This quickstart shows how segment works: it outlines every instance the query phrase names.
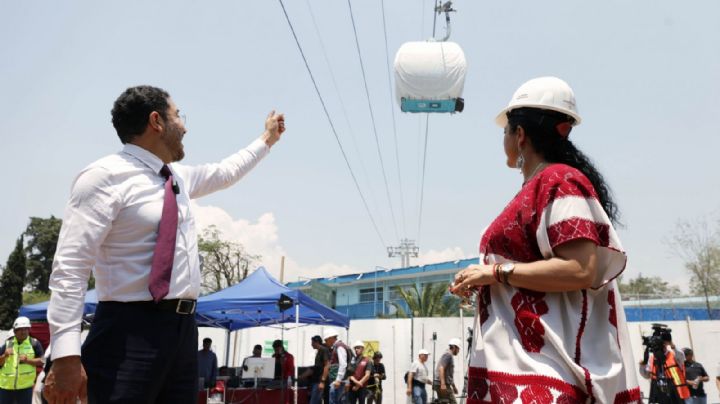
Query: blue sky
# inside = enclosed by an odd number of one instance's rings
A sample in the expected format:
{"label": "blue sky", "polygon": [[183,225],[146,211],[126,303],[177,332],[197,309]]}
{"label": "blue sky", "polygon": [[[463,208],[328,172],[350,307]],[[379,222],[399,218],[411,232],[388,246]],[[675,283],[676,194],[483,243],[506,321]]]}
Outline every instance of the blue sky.
{"label": "blue sky", "polygon": [[[346,0],[287,0],[285,4],[385,243],[381,242],[366,214],[313,89],[278,2],[192,1],[54,2],[0,2],[0,166],[6,195],[1,201],[0,258],[4,263],[30,216],[61,216],[73,178],[84,165],[121,148],[108,115],[114,99],[129,85],[150,84],[165,88],[188,117],[185,164],[215,161],[246,145],[261,132],[264,114],[274,108],[287,114],[288,133],[261,165],[237,186],[196,202],[200,225],[216,223],[226,235],[265,257],[264,264],[277,276],[280,255],[288,257],[286,280],[399,265],[399,260],[387,258],[384,246],[397,244],[400,237],[419,239],[423,262],[475,255],[480,232],[520,188],[521,175],[503,165],[502,132],[492,120],[521,83],[535,76],[556,75],[573,85],[583,122],[570,136],[595,161],[614,190],[625,226],[618,231],[629,256],[628,274],[659,275],[683,286],[684,267],[662,241],[672,233],[677,221],[716,214],[720,206],[720,179],[716,164],[720,141],[716,120],[720,98],[719,2],[708,0],[680,4],[672,1],[597,2],[553,1],[488,2],[457,0],[451,39],[463,46],[469,66],[465,89],[466,109],[462,114],[430,116],[422,227],[418,234],[418,212],[424,117],[402,113],[390,97],[380,1],[356,0],[352,3],[398,229],[394,230],[377,153]],[[402,42],[429,38],[432,26],[431,1],[387,0],[385,6],[391,61]],[[399,163],[396,159],[391,113],[396,117]],[[400,213],[400,188],[406,211]]]}

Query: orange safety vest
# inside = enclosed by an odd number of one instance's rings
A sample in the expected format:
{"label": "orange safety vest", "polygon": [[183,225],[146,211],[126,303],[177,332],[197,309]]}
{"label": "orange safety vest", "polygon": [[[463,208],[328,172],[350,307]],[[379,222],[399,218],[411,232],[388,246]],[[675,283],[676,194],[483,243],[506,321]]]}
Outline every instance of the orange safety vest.
{"label": "orange safety vest", "polygon": [[[671,380],[677,389],[678,395],[683,400],[690,397],[690,392],[686,380],[684,367],[679,366],[676,361],[674,351],[670,350],[665,352],[665,377]],[[656,379],[655,362],[651,357],[650,364],[650,371],[652,379]]]}

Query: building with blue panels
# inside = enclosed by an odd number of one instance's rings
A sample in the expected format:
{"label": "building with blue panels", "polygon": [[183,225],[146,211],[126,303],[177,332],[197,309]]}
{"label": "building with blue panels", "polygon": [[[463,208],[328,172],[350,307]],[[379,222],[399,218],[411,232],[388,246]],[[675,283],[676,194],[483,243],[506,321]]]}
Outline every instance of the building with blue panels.
{"label": "building with blue panels", "polygon": [[[332,277],[311,279],[288,283],[288,287],[299,289],[324,304],[354,319],[366,319],[393,315],[396,311],[395,303],[409,313],[408,307],[397,291],[400,288],[416,288],[420,291],[427,284],[452,283],[455,273],[469,265],[478,263],[478,258],[465,259],[426,265],[392,269],[378,267],[373,271]],[[694,320],[707,320],[720,319],[720,296],[710,297],[711,308],[708,312],[704,297],[680,297],[660,299],[639,299],[634,296],[622,296],[627,321],[677,321],[689,319]]]}
{"label": "building with blue panels", "polygon": [[720,319],[720,310],[718,306],[720,303],[720,296],[710,296],[707,303],[705,298],[696,296],[692,297],[671,297],[659,299],[639,299],[632,296],[624,296],[623,303],[627,321],[653,321],[657,322],[668,321],[680,321],[688,319],[695,320],[716,320]]}
{"label": "building with blue panels", "polygon": [[396,309],[392,303],[398,304],[407,311],[407,305],[397,292],[398,288],[410,288],[414,286],[421,290],[425,285],[437,283],[448,283],[452,281],[456,273],[469,265],[478,263],[478,258],[473,258],[419,266],[391,269],[376,267],[374,271],[333,277],[312,279],[288,283],[288,287],[299,289],[319,301],[354,319],[362,319],[375,318],[379,316],[391,316],[395,313]]}

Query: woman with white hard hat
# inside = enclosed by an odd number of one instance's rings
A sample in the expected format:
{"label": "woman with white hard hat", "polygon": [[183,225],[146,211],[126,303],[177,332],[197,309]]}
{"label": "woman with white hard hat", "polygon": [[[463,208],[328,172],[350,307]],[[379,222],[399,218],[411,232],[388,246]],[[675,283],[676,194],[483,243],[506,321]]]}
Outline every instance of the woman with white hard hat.
{"label": "woman with white hard hat", "polygon": [[586,403],[619,403],[640,402],[640,392],[635,376],[623,309],[614,279],[625,269],[626,257],[613,226],[618,218],[618,209],[602,176],[587,157],[571,143],[570,132],[581,122],[573,91],[563,80],[553,77],[542,77],[526,82],[516,91],[509,104],[496,118],[497,124],[504,128],[504,149],[509,167],[519,169],[524,178],[519,192],[485,231],[480,240],[481,264],[469,266],[456,275],[451,291],[462,296],[477,292],[477,310],[469,373],[468,404],[484,402]]}

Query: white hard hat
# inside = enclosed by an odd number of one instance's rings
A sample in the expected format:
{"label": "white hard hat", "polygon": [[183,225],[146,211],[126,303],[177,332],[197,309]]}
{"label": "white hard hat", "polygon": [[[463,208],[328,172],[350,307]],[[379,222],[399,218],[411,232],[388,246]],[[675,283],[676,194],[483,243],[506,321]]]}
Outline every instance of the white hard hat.
{"label": "white hard hat", "polygon": [[353,348],[358,347],[363,347],[364,349],[364,345],[363,341],[358,340],[357,339],[353,345]]}
{"label": "white hard hat", "polygon": [[462,344],[459,338],[453,338],[449,340],[448,345],[451,346],[461,347],[461,343]]}
{"label": "white hard hat", "polygon": [[337,331],[335,329],[329,328],[330,329],[325,329],[323,336],[324,340],[328,340],[327,339],[332,337],[336,337],[339,335]]}
{"label": "white hard hat", "polygon": [[14,330],[20,328],[30,328],[31,326],[29,318],[22,316],[16,319],[13,324],[13,328]]}
{"label": "white hard hat", "polygon": [[500,111],[495,120],[500,127],[505,127],[507,124],[507,112],[512,111],[514,109],[526,107],[550,110],[560,112],[570,116],[575,120],[573,126],[581,124],[581,118],[577,111],[576,103],[574,93],[571,87],[564,81],[556,77],[549,76],[532,79],[521,85],[515,92],[507,107]]}
{"label": "white hard hat", "polygon": [[421,349],[418,351],[418,355],[428,355],[430,354],[429,351],[428,351],[424,349]]}

